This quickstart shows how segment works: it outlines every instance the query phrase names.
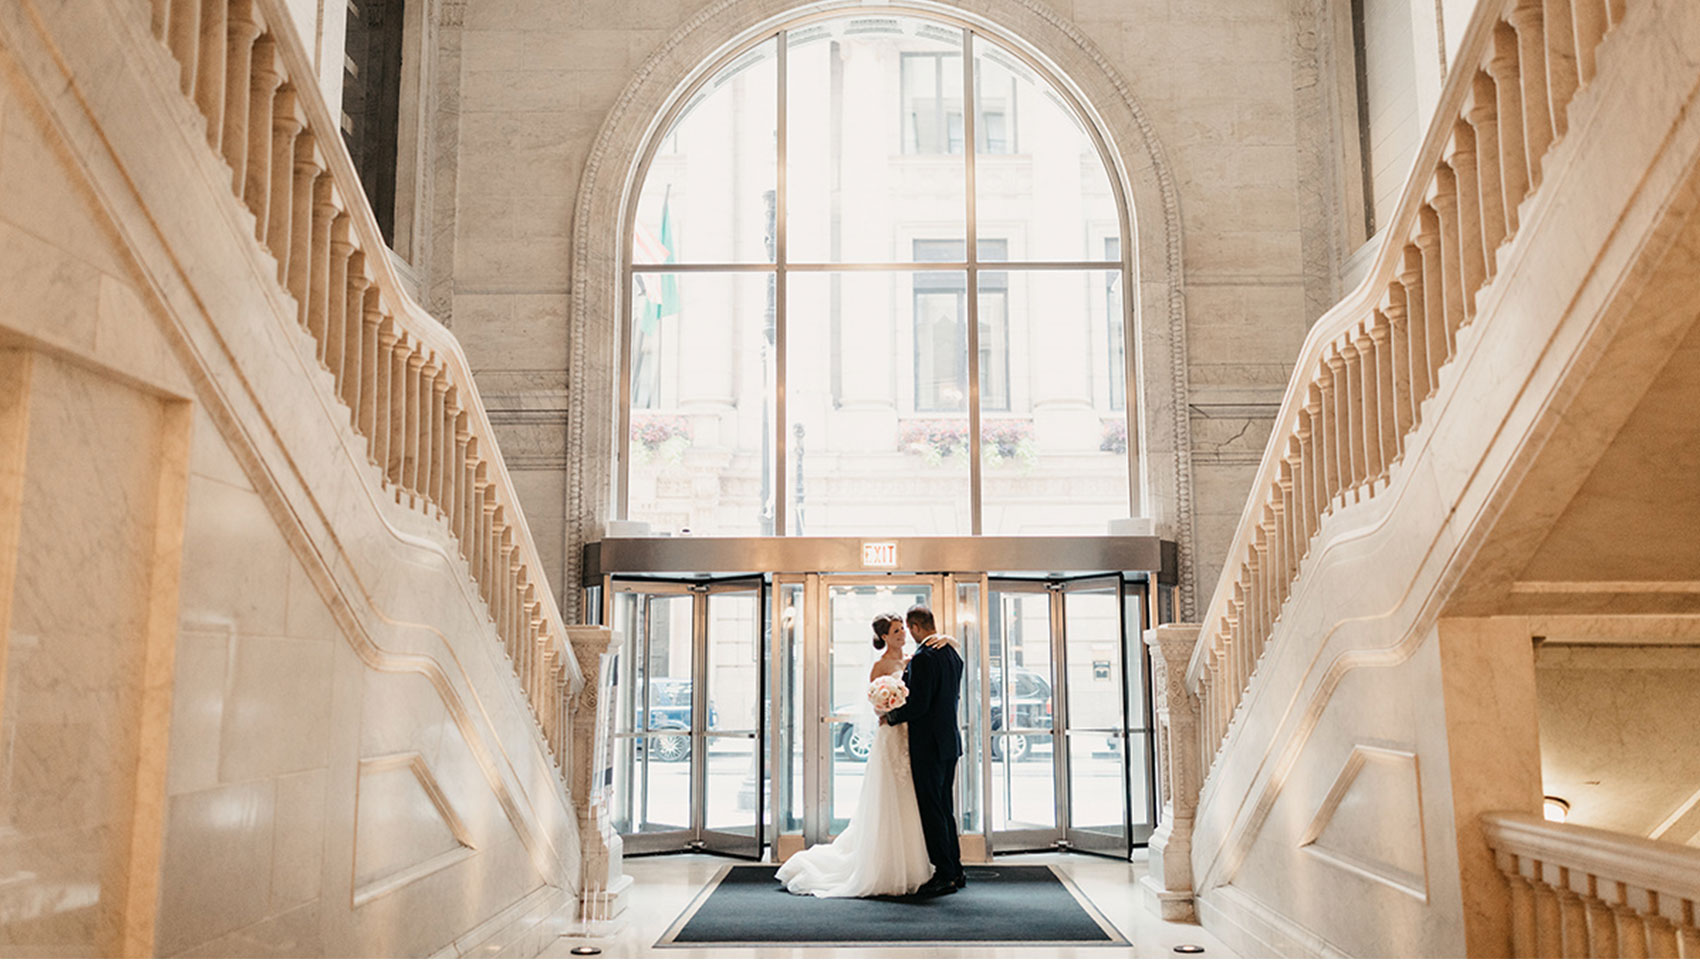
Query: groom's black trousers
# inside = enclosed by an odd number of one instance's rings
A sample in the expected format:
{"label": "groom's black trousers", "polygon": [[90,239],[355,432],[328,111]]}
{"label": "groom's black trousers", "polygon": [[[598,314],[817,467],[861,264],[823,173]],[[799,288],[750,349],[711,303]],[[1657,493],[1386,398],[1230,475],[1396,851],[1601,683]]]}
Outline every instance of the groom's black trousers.
{"label": "groom's black trousers", "polygon": [[919,749],[911,742],[911,766],[918,808],[929,859],[935,868],[935,877],[954,881],[963,875],[954,807],[954,776],[958,760],[956,756],[936,756],[931,750]]}

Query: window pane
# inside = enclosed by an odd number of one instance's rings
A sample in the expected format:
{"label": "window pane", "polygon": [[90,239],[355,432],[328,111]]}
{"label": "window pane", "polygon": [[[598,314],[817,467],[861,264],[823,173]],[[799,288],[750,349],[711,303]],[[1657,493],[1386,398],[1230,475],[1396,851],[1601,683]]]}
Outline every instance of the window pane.
{"label": "window pane", "polygon": [[[967,437],[965,296],[915,287],[918,274],[864,271],[841,273],[794,273],[789,276],[786,491],[792,505],[787,532],[804,535],[964,535],[971,531]],[[962,286],[962,272],[938,271]]]}
{"label": "window pane", "polygon": [[977,184],[978,222],[1012,225],[1010,258],[1020,260],[1098,260],[1103,258],[1102,236],[1119,236],[1117,209],[1104,166],[1091,137],[1052,85],[1014,56],[976,36],[974,65],[980,100],[976,114],[978,130]]}
{"label": "window pane", "polygon": [[664,137],[650,165],[640,198],[633,244],[633,263],[642,264],[685,262],[772,262],[776,172],[776,41],[769,41],[741,56],[703,86]]}
{"label": "window pane", "polygon": [[629,452],[628,518],[648,522],[656,531],[727,535],[764,535],[773,532],[765,513],[774,478],[770,474],[772,413],[774,363],[771,342],[773,275],[766,273],[635,274],[632,302],[632,383]]}
{"label": "window pane", "polygon": [[960,30],[912,18],[882,16],[845,18],[791,31],[788,52],[788,250],[792,260],[823,262],[904,262],[919,254],[910,242],[916,237],[965,239],[965,162],[962,156],[962,71]]}
{"label": "window pane", "polygon": [[[1126,411],[1114,408],[1109,387],[1109,322],[1104,291],[1117,271],[1098,270],[992,271],[981,275],[980,302],[982,384],[987,400],[983,415],[983,533],[990,535],[1061,534],[1104,534],[1108,520],[1129,514]],[[991,405],[1001,376],[1008,385],[1008,403],[1001,411]]]}

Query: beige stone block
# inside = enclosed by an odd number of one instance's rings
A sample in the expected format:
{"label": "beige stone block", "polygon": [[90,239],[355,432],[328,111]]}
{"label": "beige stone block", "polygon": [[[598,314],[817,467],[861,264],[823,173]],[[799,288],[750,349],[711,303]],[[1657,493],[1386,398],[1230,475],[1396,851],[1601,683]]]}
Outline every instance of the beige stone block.
{"label": "beige stone block", "polygon": [[257,494],[195,476],[191,477],[182,569],[181,618],[185,623],[230,625],[243,634],[276,635],[284,630],[288,569],[293,560],[269,513]]}
{"label": "beige stone block", "polygon": [[183,957],[233,958],[318,957],[328,955],[324,945],[322,913],[326,910],[323,901],[314,901],[206,942],[182,953]]}
{"label": "beige stone block", "polygon": [[551,288],[565,290],[570,280],[570,243],[564,239],[532,239],[487,242],[457,251],[458,281],[469,287],[512,287],[523,283],[526,289]]}
{"label": "beige stone block", "polygon": [[0,222],[0,286],[7,294],[0,306],[0,324],[79,351],[92,350],[98,323],[99,275],[95,268],[30,234]]}
{"label": "beige stone block", "polygon": [[469,73],[495,70],[500,71],[524,69],[525,65],[524,49],[527,32],[522,30],[489,30],[468,28],[463,31],[461,41],[461,61],[463,70]]}
{"label": "beige stone block", "polygon": [[46,132],[39,117],[18,110],[0,138],[0,159],[8,173],[0,182],[0,218],[106,273],[120,274],[128,269],[114,232],[80,178],[75,175],[68,157],[52,135]]}
{"label": "beige stone block", "polygon": [[175,656],[167,790],[171,796],[193,792],[216,786],[218,781],[219,755],[229,662],[229,637],[226,633],[184,630],[179,637]]}
{"label": "beige stone block", "polygon": [[293,639],[333,642],[344,639],[344,633],[317,587],[298,562],[289,566],[286,623],[286,634]]}
{"label": "beige stone block", "polygon": [[269,877],[271,871],[275,813],[275,785],[269,780],[224,786],[170,798],[156,940],[158,954],[168,955],[261,920],[269,910]]}
{"label": "beige stone block", "polygon": [[271,910],[278,911],[315,899],[320,894],[324,852],[326,793],[326,777],[324,769],[279,778],[276,782],[276,813],[274,821],[273,859],[271,881]]}
{"label": "beige stone block", "polygon": [[465,332],[462,336],[468,360],[475,370],[492,369],[565,369],[567,362],[567,320],[568,298],[564,295],[516,295],[506,296],[457,297],[457,314],[463,301],[467,303],[473,315],[458,324]]}
{"label": "beige stone block", "polygon": [[102,274],[99,279],[98,307],[95,340],[95,358],[160,390],[184,397],[192,395],[192,387],[180,364],[170,339],[177,335],[163,329],[152,310],[145,307],[135,288],[114,276]]}
{"label": "beige stone block", "polygon": [[237,460],[204,407],[197,404],[192,432],[190,469],[193,474],[246,490],[252,490],[252,486]]}
{"label": "beige stone block", "polygon": [[324,642],[265,637],[239,636],[235,642],[227,706],[221,736],[220,780],[232,782],[320,768],[326,765],[330,732],[331,648]]}

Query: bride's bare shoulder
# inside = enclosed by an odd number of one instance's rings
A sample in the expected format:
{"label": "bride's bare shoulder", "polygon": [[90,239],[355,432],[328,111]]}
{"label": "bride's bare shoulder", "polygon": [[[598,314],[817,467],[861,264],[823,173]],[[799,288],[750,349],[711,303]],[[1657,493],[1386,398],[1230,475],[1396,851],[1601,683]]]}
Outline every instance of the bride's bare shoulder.
{"label": "bride's bare shoulder", "polygon": [[888,665],[888,661],[882,659],[875,662],[870,671],[869,682],[876,680],[882,676],[893,675],[901,671],[903,665],[899,664],[894,666]]}

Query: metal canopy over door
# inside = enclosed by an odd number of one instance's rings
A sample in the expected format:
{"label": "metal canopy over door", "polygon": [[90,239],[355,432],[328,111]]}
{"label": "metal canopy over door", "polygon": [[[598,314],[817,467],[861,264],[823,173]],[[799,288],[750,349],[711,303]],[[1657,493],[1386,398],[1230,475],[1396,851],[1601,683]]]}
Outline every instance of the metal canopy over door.
{"label": "metal canopy over door", "polygon": [[759,577],[689,584],[615,580],[610,587],[611,627],[622,639],[615,660],[615,720],[611,747],[613,816],[630,854],[696,849],[759,860],[764,849],[766,655],[765,588]]}

